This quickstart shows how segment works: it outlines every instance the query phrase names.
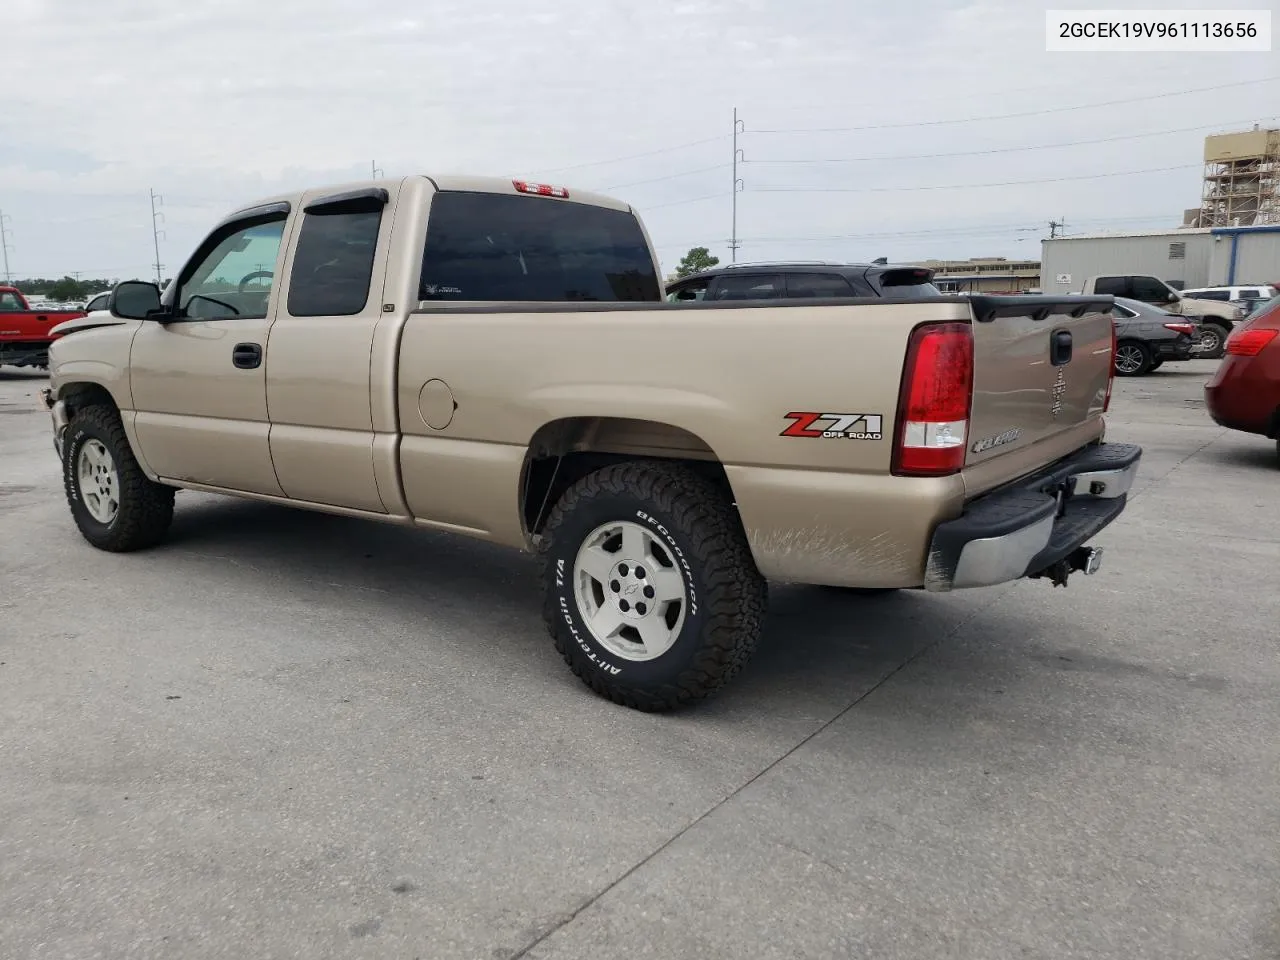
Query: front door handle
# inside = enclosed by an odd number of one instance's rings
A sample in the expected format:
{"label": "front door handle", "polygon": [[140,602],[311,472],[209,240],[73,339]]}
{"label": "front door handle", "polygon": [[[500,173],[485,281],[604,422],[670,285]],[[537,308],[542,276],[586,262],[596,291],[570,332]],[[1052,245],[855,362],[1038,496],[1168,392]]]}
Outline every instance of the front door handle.
{"label": "front door handle", "polygon": [[256,343],[239,343],[234,346],[232,357],[234,366],[243,369],[254,369],[260,366],[262,359],[262,346]]}

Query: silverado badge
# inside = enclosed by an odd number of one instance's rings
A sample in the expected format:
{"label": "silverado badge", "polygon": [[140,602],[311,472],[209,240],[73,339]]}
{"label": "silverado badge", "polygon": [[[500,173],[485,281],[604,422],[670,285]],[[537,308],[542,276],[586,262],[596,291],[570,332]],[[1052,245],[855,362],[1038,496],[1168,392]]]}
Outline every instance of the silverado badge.
{"label": "silverado badge", "polygon": [[993,448],[1013,442],[1020,437],[1020,428],[1014,428],[997,435],[976,441],[971,448],[973,453],[981,453]]}

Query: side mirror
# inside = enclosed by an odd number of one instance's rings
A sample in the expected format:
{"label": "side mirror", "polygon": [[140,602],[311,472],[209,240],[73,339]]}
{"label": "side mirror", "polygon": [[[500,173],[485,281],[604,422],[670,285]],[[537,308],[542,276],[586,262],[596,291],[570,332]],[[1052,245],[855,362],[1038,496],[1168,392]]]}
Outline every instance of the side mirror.
{"label": "side mirror", "polygon": [[116,285],[112,292],[109,304],[109,309],[113,315],[124,319],[145,320],[161,309],[160,290],[156,284],[142,281],[125,281]]}
{"label": "side mirror", "polygon": [[1165,303],[1177,303],[1180,299],[1180,295],[1175,291],[1170,291],[1166,298]]}

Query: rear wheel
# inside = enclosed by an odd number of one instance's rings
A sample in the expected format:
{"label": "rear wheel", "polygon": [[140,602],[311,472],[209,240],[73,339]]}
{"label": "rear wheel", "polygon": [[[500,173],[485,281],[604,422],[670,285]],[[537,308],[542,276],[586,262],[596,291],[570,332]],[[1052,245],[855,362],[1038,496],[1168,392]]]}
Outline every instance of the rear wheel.
{"label": "rear wheel", "polygon": [[659,462],[630,462],[600,469],[574,484],[554,507],[540,542],[544,598],[544,618],[558,650],[574,673],[599,694],[619,704],[646,711],[666,710],[707,697],[734,678],[754,651],[761,632],[767,597],[766,583],[757,570],[737,516],[727,497],[710,481],[682,465]]}
{"label": "rear wheel", "polygon": [[1121,376],[1139,376],[1148,372],[1151,368],[1152,359],[1149,349],[1139,341],[1127,340],[1120,342],[1117,346],[1114,361],[1115,372]]}
{"label": "rear wheel", "polygon": [[98,548],[114,552],[125,552],[152,546],[164,539],[172,519],[175,490],[148,480],[133,454],[118,413],[107,406],[89,406],[78,411],[66,431],[63,449],[64,488],[73,518],[85,539]]}
{"label": "rear wheel", "polygon": [[1219,359],[1225,354],[1225,341],[1228,335],[1227,329],[1219,324],[1206,322],[1201,324],[1199,357],[1207,359]]}

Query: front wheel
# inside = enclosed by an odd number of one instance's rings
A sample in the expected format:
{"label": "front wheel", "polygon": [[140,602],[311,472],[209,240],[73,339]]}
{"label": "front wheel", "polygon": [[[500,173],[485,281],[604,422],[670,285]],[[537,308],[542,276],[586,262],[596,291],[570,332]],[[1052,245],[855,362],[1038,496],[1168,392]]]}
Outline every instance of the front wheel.
{"label": "front wheel", "polygon": [[757,570],[737,515],[727,497],[711,482],[683,465],[658,462],[631,462],[603,468],[574,483],[553,509],[540,544],[545,620],[557,648],[573,672],[599,694],[619,704],[645,711],[669,710],[711,695],[736,676],[755,649],[761,632],[767,600],[767,585]]}
{"label": "front wheel", "polygon": [[114,552],[125,552],[152,546],[164,539],[172,519],[175,489],[152,482],[145,474],[133,454],[118,414],[111,408],[91,405],[78,411],[67,429],[63,449],[64,488],[74,521],[85,539],[98,548]]}
{"label": "front wheel", "polygon": [[1147,346],[1139,341],[1123,341],[1117,346],[1114,361],[1114,368],[1117,375],[1122,376],[1139,376],[1148,372],[1151,366],[1152,358]]}
{"label": "front wheel", "polygon": [[1205,323],[1201,325],[1198,357],[1206,359],[1219,359],[1225,354],[1225,343],[1228,333],[1226,328],[1215,323]]}

